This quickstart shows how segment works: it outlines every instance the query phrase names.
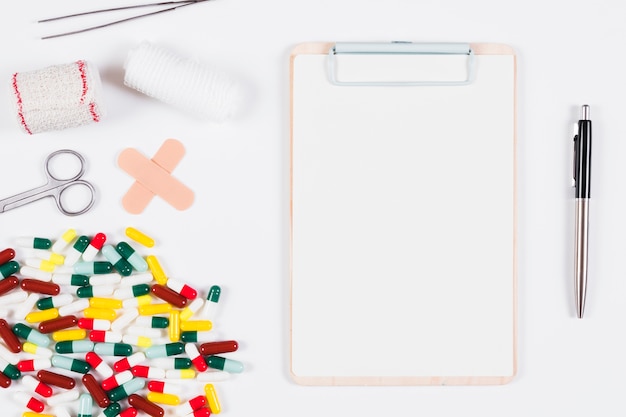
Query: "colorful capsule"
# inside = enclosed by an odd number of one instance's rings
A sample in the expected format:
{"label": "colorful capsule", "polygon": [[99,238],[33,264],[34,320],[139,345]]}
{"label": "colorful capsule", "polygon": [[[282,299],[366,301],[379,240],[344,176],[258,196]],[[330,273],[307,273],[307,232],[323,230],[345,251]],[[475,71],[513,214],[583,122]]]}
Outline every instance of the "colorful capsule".
{"label": "colorful capsule", "polygon": [[67,305],[63,306],[58,309],[61,316],[69,315],[83,311],[89,307],[89,299],[79,299]]}
{"label": "colorful capsule", "polygon": [[89,339],[93,342],[101,342],[114,343],[118,343],[122,341],[122,334],[118,332],[108,331],[93,330],[89,332]]}
{"label": "colorful capsule", "polygon": [[149,272],[145,272],[147,273],[142,273],[134,274],[126,278],[120,282],[120,287],[125,287],[142,284],[146,284],[152,282],[153,278],[152,274]]}
{"label": "colorful capsule", "polygon": [[106,331],[110,329],[112,324],[110,321],[102,319],[84,318],[80,318],[77,323],[78,327],[82,329],[93,330]]}
{"label": "colorful capsule", "polygon": [[203,308],[201,311],[200,316],[208,320],[213,320],[215,316],[221,294],[221,287],[215,285],[210,288]]}
{"label": "colorful capsule", "polygon": [[18,287],[19,286],[19,282],[18,278],[12,275],[4,279],[0,280],[0,295],[3,295]]}
{"label": "colorful capsule", "polygon": [[162,314],[168,314],[172,309],[172,305],[168,303],[159,303],[157,304],[152,304],[141,306],[138,309],[140,315],[146,316]]}
{"label": "colorful capsule", "polygon": [[70,329],[66,330],[62,330],[56,331],[52,333],[52,339],[57,342],[68,341],[76,341],[84,339],[87,337],[87,332],[83,329]]}
{"label": "colorful capsule", "polygon": [[116,388],[133,379],[133,375],[130,370],[126,370],[115,374],[108,378],[102,381],[102,386],[104,390],[109,391]]}
{"label": "colorful capsule", "polygon": [[153,342],[151,338],[144,336],[139,335],[125,334],[122,339],[123,342],[131,345],[136,346],[143,348],[148,348],[152,346]]}
{"label": "colorful capsule", "polygon": [[176,369],[178,370],[191,368],[192,364],[191,359],[182,357],[180,358],[172,358],[164,357],[162,358],[157,358],[152,361],[151,364],[156,367],[167,370]]}
{"label": "colorful capsule", "polygon": [[106,235],[103,233],[97,233],[91,240],[82,255],[82,259],[86,262],[91,262],[102,248],[106,240]]}
{"label": "colorful capsule", "polygon": [[176,310],[171,310],[169,318],[169,330],[168,334],[171,342],[178,342],[180,339],[181,330],[180,311]]}
{"label": "colorful capsule", "polygon": [[131,345],[122,343],[96,343],[94,347],[94,351],[98,354],[102,356],[129,356],[133,354],[133,349]]}
{"label": "colorful capsule", "polygon": [[86,286],[90,284],[90,280],[89,276],[85,275],[74,274],[60,273],[54,273],[51,278],[52,282],[61,285],[82,286]]}
{"label": "colorful capsule", "polygon": [[165,285],[174,291],[180,294],[186,298],[192,300],[197,297],[197,291],[193,288],[186,284],[178,280],[172,279],[170,278]]}
{"label": "colorful capsule", "polygon": [[80,393],[78,390],[68,390],[70,391],[63,392],[59,394],[56,394],[46,400],[48,405],[54,407],[60,404],[69,403],[79,399]]}
{"label": "colorful capsule", "polygon": [[35,268],[39,269],[46,272],[52,272],[56,269],[56,265],[52,262],[48,260],[44,259],[34,258],[27,258],[24,262],[25,265]]}
{"label": "colorful capsule", "polygon": [[76,291],[76,295],[80,298],[105,297],[112,295],[115,287],[108,285],[104,286],[93,286],[89,286],[79,287]]}
{"label": "colorful capsule", "polygon": [[46,358],[40,358],[38,359],[34,359],[22,360],[18,362],[16,366],[20,372],[29,372],[36,371],[44,369],[47,369],[51,367],[51,360]]}
{"label": "colorful capsule", "polygon": [[121,281],[121,274],[114,272],[110,273],[97,275],[90,277],[90,285],[96,286],[107,285],[118,285]]}
{"label": "colorful capsule", "polygon": [[55,332],[61,330],[68,329],[76,325],[78,321],[77,317],[73,315],[68,316],[60,316],[54,319],[48,320],[42,322],[38,325],[38,329],[41,333],[46,334]]}
{"label": "colorful capsule", "polygon": [[116,311],[112,309],[100,308],[88,307],[82,312],[86,318],[90,318],[106,320],[113,322],[116,319],[117,315]]}
{"label": "colorful capsule", "polygon": [[83,253],[89,245],[89,238],[86,236],[80,236],[72,246],[67,252],[63,263],[68,266],[72,266],[79,260]]}
{"label": "colorful capsule", "polygon": [[8,377],[13,380],[16,380],[20,378],[21,374],[20,370],[14,365],[11,364],[2,358],[0,358],[0,371]]}
{"label": "colorful capsule", "polygon": [[13,327],[13,332],[19,337],[26,340],[39,346],[46,347],[51,343],[50,338],[43,334],[27,326],[22,323],[16,323]]}
{"label": "colorful capsule", "polygon": [[181,416],[184,416],[192,413],[197,410],[201,409],[207,405],[206,399],[204,395],[199,395],[192,398],[188,401],[182,404],[176,409],[176,413]]}
{"label": "colorful capsule", "polygon": [[26,248],[38,249],[47,250],[52,247],[52,243],[50,239],[38,237],[18,237],[16,240],[16,245]]}
{"label": "colorful capsule", "polygon": [[5,319],[0,318],[0,336],[6,345],[9,350],[14,353],[18,353],[22,350],[22,346],[20,341]]}
{"label": "colorful capsule", "polygon": [[54,243],[51,247],[52,252],[57,253],[61,253],[67,248],[77,235],[76,231],[73,229],[69,229],[63,233]]}
{"label": "colorful capsule", "polygon": [[148,390],[152,392],[165,393],[172,393],[179,394],[183,393],[184,389],[184,385],[169,382],[165,381],[158,381],[154,380],[148,382]]}
{"label": "colorful capsule", "polygon": [[42,396],[47,398],[53,395],[53,391],[51,387],[39,381],[30,375],[25,375],[22,379],[22,383],[30,390]]}
{"label": "colorful capsule", "polygon": [[166,286],[158,284],[156,284],[151,287],[151,291],[153,295],[170,304],[179,308],[183,308],[187,306],[188,300],[184,297]]}
{"label": "colorful capsule", "polygon": [[118,401],[124,398],[126,398],[130,395],[144,388],[146,383],[145,379],[139,378],[134,378],[129,381],[116,388],[115,388],[108,393],[109,397],[112,401]]}
{"label": "colorful capsule", "polygon": [[138,410],[142,411],[152,417],[163,417],[165,413],[163,408],[139,395],[135,394],[132,394],[128,397],[128,401],[130,405]]}
{"label": "colorful capsule", "polygon": [[162,345],[153,346],[145,350],[146,357],[151,359],[172,356],[183,353],[184,351],[184,343],[176,342],[178,343],[170,343]]}
{"label": "colorful capsule", "polygon": [[37,374],[37,379],[46,384],[49,385],[57,386],[64,389],[69,390],[73,389],[75,386],[75,380],[70,377],[46,370],[40,370]]}
{"label": "colorful capsule", "polygon": [[14,261],[10,261],[0,265],[0,275],[3,279],[15,274],[16,273],[20,270],[20,266],[18,262]]}
{"label": "colorful capsule", "polygon": [[40,310],[46,310],[50,309],[57,308],[70,304],[74,301],[74,299],[71,294],[64,293],[56,296],[47,297],[39,299],[36,303],[37,308]]}
{"label": "colorful capsule", "polygon": [[111,325],[112,330],[119,331],[123,329],[134,320],[138,317],[139,313],[136,308],[130,308],[132,309],[127,309],[123,311],[123,312]]}
{"label": "colorful capsule", "polygon": [[142,295],[150,294],[151,290],[150,286],[147,284],[139,284],[129,287],[120,288],[114,291],[113,297],[119,299],[127,299],[135,297],[144,296]]}
{"label": "colorful capsule", "polygon": [[53,355],[51,359],[52,366],[58,368],[79,373],[85,374],[89,371],[90,367],[88,363],[82,360],[78,359],[74,359],[69,357],[57,355]]}
{"label": "colorful capsule", "polygon": [[164,286],[168,279],[158,260],[156,256],[151,255],[146,258],[146,262],[148,263],[149,269],[157,283]]}
{"label": "colorful capsule", "polygon": [[194,379],[196,375],[196,372],[192,369],[181,369],[179,370],[176,369],[172,370],[167,370],[166,373],[166,379]]}
{"label": "colorful capsule", "polygon": [[135,377],[149,378],[162,379],[166,377],[166,371],[163,369],[142,365],[136,365],[131,368],[131,371]]}
{"label": "colorful capsule", "polygon": [[79,405],[78,412],[78,417],[92,417],[93,400],[92,395],[85,393],[80,395]]}
{"label": "colorful capsule", "polygon": [[220,402],[219,401],[215,388],[213,384],[206,384],[204,387],[205,396],[207,399],[208,405],[210,409],[213,414],[219,414],[221,410]]}
{"label": "colorful capsule", "polygon": [[102,249],[102,253],[104,256],[122,276],[127,276],[131,275],[132,271],[132,267],[130,263],[111,245],[105,245]]}
{"label": "colorful capsule", "polygon": [[43,403],[30,395],[24,392],[16,392],[12,394],[12,395],[15,400],[21,405],[37,413],[42,413],[45,407]]}
{"label": "colorful capsule", "polygon": [[76,263],[73,267],[73,271],[75,274],[86,275],[106,274],[111,273],[113,269],[113,265],[109,262],[105,261],[91,261],[89,262],[80,262]]}
{"label": "colorful capsule", "polygon": [[215,341],[217,337],[214,332],[206,331],[185,331],[181,333],[181,340],[186,343],[198,343],[211,342]]}
{"label": "colorful capsule", "polygon": [[163,329],[167,328],[169,325],[169,319],[165,317],[154,316],[152,317],[147,316],[143,316],[136,319],[135,324],[139,326]]}
{"label": "colorful capsule", "polygon": [[152,302],[152,297],[148,294],[149,295],[144,295],[137,297],[132,298],[124,299],[122,303],[123,304],[123,308],[135,308],[151,304]]}
{"label": "colorful capsule", "polygon": [[144,246],[149,248],[153,247],[155,243],[154,239],[133,227],[126,227],[125,232],[126,236],[138,243]]}
{"label": "colorful capsule", "polygon": [[122,304],[121,300],[111,298],[99,297],[93,297],[89,299],[90,303],[90,307],[99,308],[104,308],[116,310],[122,308]]}
{"label": "colorful capsule", "polygon": [[212,322],[208,320],[190,320],[181,322],[180,326],[182,331],[210,331],[212,328]]}
{"label": "colorful capsule", "polygon": [[146,355],[142,352],[137,352],[126,358],[121,359],[114,363],[114,368],[115,372],[122,372],[128,370],[137,365],[138,365],[146,360]]}
{"label": "colorful capsule", "polygon": [[101,408],[105,408],[109,406],[111,402],[107,395],[93,375],[88,373],[82,377],[82,382],[85,387],[93,399],[97,404]]}
{"label": "colorful capsule", "polygon": [[218,356],[213,355],[206,358],[207,365],[211,368],[225,371],[231,373],[239,373],[243,372],[244,367],[242,363],[238,361]]}
{"label": "colorful capsule", "polygon": [[207,370],[208,366],[206,362],[201,354],[195,344],[191,343],[187,343],[185,346],[185,353],[188,355],[198,372],[203,372]]}
{"label": "colorful capsule", "polygon": [[116,248],[117,252],[121,254],[136,271],[141,272],[146,272],[149,268],[147,262],[126,242],[121,241],[117,244]]}
{"label": "colorful capsule", "polygon": [[173,406],[176,406],[180,404],[180,398],[176,395],[168,393],[152,392],[147,393],[147,399],[152,402],[155,403]]}
{"label": "colorful capsule", "polygon": [[[34,268],[30,266],[24,265],[19,270],[22,276],[34,279],[41,281],[47,282],[51,281],[53,273],[49,272],[43,271],[37,268]],[[0,265],[0,270],[2,267]],[[0,274],[1,276],[1,271]]]}
{"label": "colorful capsule", "polygon": [[25,342],[22,347],[23,351],[27,353],[41,357],[47,358],[49,359],[53,355],[53,351],[47,348],[41,347],[29,342]]}
{"label": "colorful capsule", "polygon": [[32,312],[26,315],[25,321],[29,323],[38,323],[44,321],[51,320],[59,317],[58,309],[53,308],[51,309],[45,310]]}
{"label": "colorful capsule", "polygon": [[32,252],[36,258],[47,261],[51,263],[56,266],[64,265],[65,260],[65,256],[60,254],[54,253],[47,250],[37,250],[37,249]]}
{"label": "colorful capsule", "polygon": [[121,411],[121,407],[119,403],[113,403],[103,410],[101,415],[98,417],[115,417],[119,415]]}
{"label": "colorful capsule", "polygon": [[104,378],[110,378],[113,374],[113,370],[97,353],[89,351],[85,356],[85,360],[91,367],[93,369]]}
{"label": "colorful capsule", "polygon": [[181,311],[180,318],[181,320],[186,321],[188,320],[196,313],[201,309],[205,301],[201,298],[197,298],[191,302],[186,308]]}

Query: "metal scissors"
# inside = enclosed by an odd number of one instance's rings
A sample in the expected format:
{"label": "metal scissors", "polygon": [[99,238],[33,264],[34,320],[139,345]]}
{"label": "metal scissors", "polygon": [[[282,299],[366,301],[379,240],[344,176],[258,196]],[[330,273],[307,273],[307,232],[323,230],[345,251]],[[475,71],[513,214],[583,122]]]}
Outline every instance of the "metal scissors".
{"label": "metal scissors", "polygon": [[[46,184],[1,200],[0,201],[0,213],[19,207],[38,200],[45,197],[53,197],[60,212],[69,216],[74,216],[82,214],[89,210],[93,205],[95,201],[95,189],[92,184],[84,180],[80,179],[85,171],[85,160],[78,152],[67,149],[63,149],[51,153],[46,159],[44,165],[47,180]],[[77,186],[86,187],[90,194],[89,198],[85,206],[74,211],[67,208],[64,204],[63,193],[69,189]],[[56,156],[67,154],[76,158],[80,165],[77,173],[66,178],[66,175],[54,175],[54,170],[51,163]]]}

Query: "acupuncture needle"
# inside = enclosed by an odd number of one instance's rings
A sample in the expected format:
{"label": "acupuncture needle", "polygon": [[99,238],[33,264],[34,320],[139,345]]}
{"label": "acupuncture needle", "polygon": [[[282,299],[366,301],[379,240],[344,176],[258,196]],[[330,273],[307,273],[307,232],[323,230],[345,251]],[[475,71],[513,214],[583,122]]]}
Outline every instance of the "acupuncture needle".
{"label": "acupuncture needle", "polygon": [[199,3],[205,2],[210,0],[179,0],[175,1],[171,1],[143,4],[117,7],[90,11],[39,20],[38,23],[43,23],[93,14],[103,13],[124,10],[147,7],[152,7],[174,5],[175,6],[148,13],[137,15],[103,24],[58,34],[45,36],[41,38],[42,40],[56,38],[81,33],[98,29],[129,21],[166,12],[174,10],[183,7]]}

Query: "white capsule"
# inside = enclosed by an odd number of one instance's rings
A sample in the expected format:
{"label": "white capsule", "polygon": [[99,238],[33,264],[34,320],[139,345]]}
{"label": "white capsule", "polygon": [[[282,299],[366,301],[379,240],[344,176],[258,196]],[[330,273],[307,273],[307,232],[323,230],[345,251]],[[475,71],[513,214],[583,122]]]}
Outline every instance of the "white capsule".
{"label": "white capsule", "polygon": [[[112,295],[115,289],[115,287],[111,285],[100,285],[98,286],[91,286],[93,298],[94,297],[106,297]],[[91,280],[93,277],[89,279],[91,283]]]}
{"label": "white capsule", "polygon": [[70,402],[74,401],[78,399],[81,391],[77,389],[71,389],[73,390],[68,390],[52,396],[46,399],[47,404],[50,406],[56,406],[56,405]]}
{"label": "white capsule", "polygon": [[107,331],[111,329],[111,324],[112,324],[109,320],[101,319],[93,319],[93,324],[92,326],[93,328],[89,330],[103,331]]}
{"label": "white capsule", "polygon": [[39,299],[39,294],[31,293],[14,311],[13,317],[17,320],[21,321],[25,319],[26,315],[27,315],[34,309],[35,305]]}
{"label": "white capsule", "polygon": [[192,369],[171,369],[166,371],[166,374],[165,378],[168,379],[191,379],[195,378],[195,376],[196,372]]}
{"label": "white capsule", "polygon": [[135,308],[131,308],[123,311],[121,315],[117,316],[119,317],[113,321],[110,328],[114,331],[120,331],[128,325],[139,316],[138,310]]}
{"label": "white capsule", "polygon": [[65,266],[73,266],[80,258],[82,254],[83,253],[79,251],[72,247],[68,251],[65,256],[65,258],[63,264]]}
{"label": "white capsule", "polygon": [[117,299],[122,300],[133,298],[135,297],[132,290],[132,287],[122,287],[124,288],[119,288],[115,290],[113,294],[113,298]]}
{"label": "white capsule", "polygon": [[151,339],[144,336],[127,334],[124,334],[122,339],[123,343],[129,344],[134,346],[145,347],[143,348],[151,347],[153,343]]}
{"label": "white capsule", "polygon": [[36,356],[49,359],[53,356],[54,352],[50,349],[40,346],[33,344],[31,344],[34,350],[33,354]]}
{"label": "white capsule", "polygon": [[198,381],[205,382],[218,382],[223,381],[228,379],[232,376],[229,372],[221,371],[212,371],[211,370],[201,373],[197,373],[196,378]]}
{"label": "white capsule", "polygon": [[65,256],[58,254],[52,252],[48,250],[34,249],[32,254],[37,258],[43,260],[49,261],[55,265],[63,265],[65,261]]}
{"label": "white capsule", "polygon": [[161,329],[139,326],[135,325],[127,328],[126,331],[127,334],[132,335],[141,336],[153,339],[154,338],[158,338],[163,336]]}
{"label": "white capsule", "polygon": [[38,359],[33,359],[33,368],[36,372],[37,371],[44,369],[48,369],[52,368],[51,359],[45,358],[36,358]]}
{"label": "white capsule", "polygon": [[4,345],[0,343],[0,358],[1,358],[13,365],[16,365],[19,361],[20,360],[20,356],[8,350]]}
{"label": "white capsule", "polygon": [[28,258],[24,260],[24,265],[41,270],[47,272],[53,272],[57,266],[55,264],[48,260],[41,259],[37,258]]}
{"label": "white capsule", "polygon": [[74,274],[68,273],[61,273],[55,272],[57,273],[53,273],[51,278],[52,282],[57,284],[60,285],[71,285],[72,281],[72,275]]}
{"label": "white capsule", "polygon": [[8,294],[1,296],[0,297],[0,305],[4,306],[10,304],[19,303],[25,300],[29,297],[28,293],[24,291],[15,291]]}
{"label": "white capsule", "polygon": [[40,383],[40,381],[30,375],[23,375],[21,380],[23,385],[25,385],[25,387],[29,389],[29,391],[35,392],[35,391]]}
{"label": "white capsule", "polygon": [[94,286],[105,285],[114,285],[120,283],[121,279],[121,275],[118,273],[109,273],[107,274],[101,274],[90,277],[90,285]]}
{"label": "white capsule", "polygon": [[145,273],[134,274],[124,278],[120,283],[120,287],[129,287],[135,285],[149,283],[153,281],[152,273],[149,272]]}
{"label": "white capsule", "polygon": [[[12,397],[16,402],[24,407],[27,407],[27,405],[34,397],[34,396],[28,393],[19,391],[20,392],[16,392],[12,393]],[[35,400],[40,401],[36,399],[35,397]]]}
{"label": "white capsule", "polygon": [[131,368],[135,366],[140,364],[146,360],[146,356],[144,352],[137,352],[127,357],[127,361],[129,365]]}
{"label": "white capsule", "polygon": [[103,339],[102,340],[98,340],[98,342],[115,343],[120,343],[122,340],[122,334],[118,332],[114,331],[106,331],[101,335],[103,335]]}
{"label": "white capsule", "polygon": [[[149,294],[147,294],[142,296],[124,299],[122,302],[123,307],[126,308],[135,308],[139,307],[143,305],[149,304],[152,302]],[[147,296],[147,301],[146,299]]]}
{"label": "white capsule", "polygon": [[160,369],[155,367],[150,367],[149,365],[147,375],[141,377],[153,379],[165,379],[166,377],[166,372],[164,369]]}
{"label": "white capsule", "polygon": [[76,231],[73,229],[69,229],[63,233],[53,244],[51,248],[52,252],[60,254],[70,245],[76,236]]}
{"label": "white capsule", "polygon": [[158,381],[163,383],[163,393],[174,394],[183,394],[185,390],[185,386],[178,381],[174,380],[171,380],[167,381]]}
{"label": "white capsule", "polygon": [[25,277],[34,279],[47,282],[51,281],[52,277],[52,273],[40,270],[40,269],[29,266],[21,266],[20,271],[21,275]]}
{"label": "white capsule", "polygon": [[202,298],[198,297],[198,298],[194,299],[188,306],[181,311],[180,315],[180,319],[184,321],[189,319],[203,307],[204,301]]}
{"label": "white capsule", "polygon": [[58,309],[60,316],[64,316],[72,314],[83,310],[89,307],[90,305],[89,299],[85,298],[81,298],[74,302]]}
{"label": "white capsule", "polygon": [[65,407],[61,406],[56,406],[58,407],[54,407],[53,412],[56,417],[71,417],[71,415]]}

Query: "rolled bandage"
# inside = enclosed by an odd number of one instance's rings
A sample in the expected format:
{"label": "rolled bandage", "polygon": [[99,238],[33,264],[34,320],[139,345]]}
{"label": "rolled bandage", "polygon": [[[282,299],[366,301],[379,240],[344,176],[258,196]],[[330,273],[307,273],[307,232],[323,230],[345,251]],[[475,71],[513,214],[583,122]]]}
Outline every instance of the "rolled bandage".
{"label": "rolled bandage", "polygon": [[80,60],[73,63],[51,66],[37,71],[14,73],[11,80],[11,87],[15,115],[19,125],[25,133],[32,134],[49,131],[66,129],[100,121],[104,115],[104,111],[101,100],[101,82],[98,70],[94,65],[86,61]]}
{"label": "rolled bandage", "polygon": [[124,65],[125,71],[124,84],[146,95],[205,119],[220,122],[224,121],[234,114],[240,100],[240,87],[231,77],[202,63],[192,60],[183,58],[150,43],[143,42],[130,52]]}

